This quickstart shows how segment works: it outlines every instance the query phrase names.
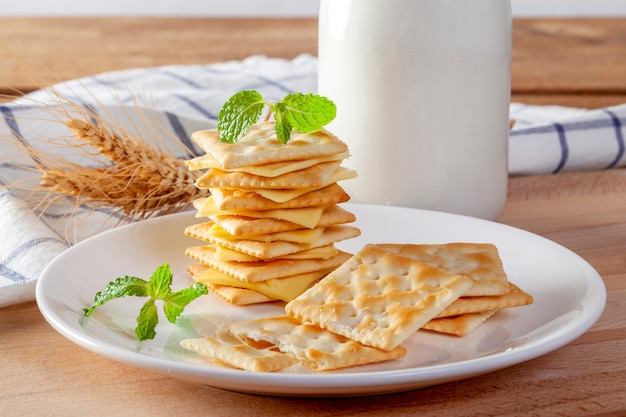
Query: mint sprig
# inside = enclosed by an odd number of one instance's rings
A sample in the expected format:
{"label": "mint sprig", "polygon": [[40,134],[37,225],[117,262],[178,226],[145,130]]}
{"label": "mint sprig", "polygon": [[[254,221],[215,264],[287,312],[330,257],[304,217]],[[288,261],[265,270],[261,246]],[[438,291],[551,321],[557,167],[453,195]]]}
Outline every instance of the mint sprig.
{"label": "mint sprig", "polygon": [[150,340],[156,336],[155,329],[158,323],[158,311],[155,300],[162,300],[164,312],[169,322],[174,323],[188,304],[197,298],[208,293],[207,287],[201,283],[195,283],[190,287],[174,292],[170,291],[173,277],[169,264],[165,263],[156,269],[148,281],[134,276],[126,276],[120,277],[109,283],[103,291],[95,293],[94,302],[90,307],[83,309],[84,315],[88,318],[95,309],[109,301],[127,296],[151,297],[142,307],[137,318],[137,325],[135,329],[135,333],[139,341]]}
{"label": "mint sprig", "polygon": [[218,115],[218,130],[220,134],[220,142],[236,143],[254,123],[258,121],[264,107],[268,105],[268,113],[265,119],[269,119],[270,114],[274,116],[278,141],[284,144],[289,141],[292,130],[296,130],[303,133],[311,133],[319,130],[334,119],[336,115],[336,105],[326,97],[312,94],[292,93],[287,95],[279,102],[266,101],[259,92],[252,90],[243,90],[231,96],[223,106]]}

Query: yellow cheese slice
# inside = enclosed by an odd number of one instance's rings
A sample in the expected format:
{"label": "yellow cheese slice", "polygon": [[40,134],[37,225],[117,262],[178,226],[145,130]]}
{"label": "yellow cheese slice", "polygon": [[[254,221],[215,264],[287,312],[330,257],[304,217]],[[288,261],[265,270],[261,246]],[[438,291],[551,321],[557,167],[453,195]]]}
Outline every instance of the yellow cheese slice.
{"label": "yellow cheese slice", "polygon": [[195,276],[194,280],[207,284],[214,284],[254,290],[269,297],[287,302],[292,300],[301,294],[313,283],[328,274],[332,270],[324,270],[311,272],[283,278],[277,278],[259,282],[245,282],[231,277],[212,268],[208,268],[207,270]]}
{"label": "yellow cheese slice", "polygon": [[216,205],[211,195],[210,197],[198,199],[194,200],[194,206],[198,211],[195,217],[210,217],[214,215],[234,215],[255,218],[272,218],[289,221],[307,228],[313,228],[318,224],[324,210],[325,206],[299,208],[295,209],[280,209],[257,211],[234,211],[220,210]]}
{"label": "yellow cheese slice", "polygon": [[300,229],[273,233],[259,234],[253,235],[235,236],[229,233],[217,224],[213,224],[209,230],[209,235],[216,237],[229,240],[252,240],[264,242],[269,242],[282,241],[300,243],[311,244],[320,238],[326,227]]}
{"label": "yellow cheese slice", "polygon": [[[300,260],[309,259],[328,259],[338,254],[338,251],[333,244],[325,246],[310,249],[295,253],[280,256],[278,259]],[[215,245],[215,259],[222,261],[249,262],[254,262],[262,259],[247,254],[218,245]]]}
{"label": "yellow cheese slice", "polygon": [[355,178],[357,175],[356,171],[343,167],[339,167],[329,179],[329,181],[321,187],[285,189],[274,189],[260,188],[246,189],[246,191],[252,191],[262,196],[263,197],[278,203],[283,203],[310,192],[336,182]]}

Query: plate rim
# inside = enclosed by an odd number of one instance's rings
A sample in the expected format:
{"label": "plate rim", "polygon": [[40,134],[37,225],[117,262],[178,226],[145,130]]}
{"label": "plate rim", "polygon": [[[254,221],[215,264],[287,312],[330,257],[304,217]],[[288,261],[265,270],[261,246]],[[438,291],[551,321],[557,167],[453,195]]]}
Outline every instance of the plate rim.
{"label": "plate rim", "polygon": [[[98,339],[86,333],[79,333],[54,309],[44,291],[51,271],[73,253],[77,247],[87,246],[106,235],[116,234],[154,222],[173,221],[174,217],[194,216],[193,211],[171,214],[113,228],[83,240],[60,254],[44,268],[36,284],[36,301],[39,309],[46,320],[55,330],[74,343],[95,353],[129,365],[224,389],[266,395],[309,397],[320,397],[372,395],[412,390],[487,373],[530,360],[551,352],[573,341],[589,330],[602,314],[606,304],[606,289],[600,274],[582,257],[564,246],[544,237],[513,226],[481,219],[437,211],[391,206],[344,203],[344,207],[349,210],[399,210],[426,215],[456,218],[462,221],[483,222],[499,228],[540,240],[545,244],[551,245],[571,256],[583,273],[587,286],[584,299],[593,298],[595,308],[581,313],[578,320],[574,320],[547,336],[542,337],[521,349],[495,353],[450,363],[390,370],[366,371],[355,373],[331,373],[309,374],[286,373],[244,373],[240,370],[219,368],[174,361],[166,358],[142,355],[112,344],[105,345]],[[216,378],[226,382],[238,383],[244,374],[247,382],[263,386],[258,389],[240,389],[227,383],[207,382]],[[284,381],[279,385],[296,384],[290,393],[273,386],[277,381]],[[462,366],[470,367],[473,371],[459,375],[458,370]],[[436,382],[426,376],[437,373]],[[175,364],[179,372],[172,372],[171,364]],[[348,381],[352,384],[349,388],[343,385]],[[317,389],[317,392],[307,393],[310,389]],[[342,388],[341,392],[336,392],[337,388]]]}

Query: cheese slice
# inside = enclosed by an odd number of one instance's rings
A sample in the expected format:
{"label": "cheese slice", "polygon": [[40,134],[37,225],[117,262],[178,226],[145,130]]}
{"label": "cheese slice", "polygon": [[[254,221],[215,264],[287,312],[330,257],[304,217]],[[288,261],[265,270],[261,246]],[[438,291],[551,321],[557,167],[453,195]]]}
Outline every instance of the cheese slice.
{"label": "cheese slice", "polygon": [[339,167],[326,183],[321,187],[298,188],[290,189],[249,188],[245,190],[257,193],[263,197],[278,203],[283,203],[305,194],[333,183],[354,178],[357,176],[356,171],[343,167]]}
{"label": "cheese slice", "polygon": [[289,221],[300,225],[307,228],[313,228],[318,224],[326,206],[309,207],[301,208],[282,209],[247,211],[248,210],[236,211],[220,210],[216,205],[211,195],[210,197],[197,199],[194,202],[194,206],[198,211],[195,217],[210,217],[214,215],[235,215],[256,218],[272,218]]}
{"label": "cheese slice", "polygon": [[[328,259],[338,254],[338,249],[332,244],[326,246],[310,249],[295,253],[280,256],[278,259],[298,260],[307,259]],[[222,261],[249,262],[254,262],[262,259],[234,250],[219,245],[215,245],[215,259]]]}
{"label": "cheese slice", "polygon": [[[236,171],[243,172],[264,177],[274,177],[298,170],[304,169],[322,162],[328,162],[342,160],[349,156],[348,151],[343,153],[335,154],[308,159],[289,161],[285,161],[260,165],[247,166],[230,169],[229,171]],[[213,168],[224,169],[210,154],[206,154],[186,161],[187,166],[191,170],[208,169]]]}
{"label": "cheese slice", "polygon": [[267,242],[281,241],[310,244],[318,240],[324,232],[325,227],[314,228],[312,229],[307,228],[273,233],[251,235],[235,236],[226,231],[216,223],[213,223],[209,228],[206,223],[202,223],[204,224],[189,226],[198,229],[202,228],[201,232],[205,233],[213,237],[230,240],[241,240],[239,239]]}
{"label": "cheese slice", "polygon": [[333,269],[328,269],[306,273],[288,277],[271,279],[266,281],[258,282],[245,282],[229,276],[212,268],[208,268],[207,270],[195,276],[194,280],[207,284],[214,284],[254,290],[271,298],[289,302],[304,292],[309,286],[329,273]]}

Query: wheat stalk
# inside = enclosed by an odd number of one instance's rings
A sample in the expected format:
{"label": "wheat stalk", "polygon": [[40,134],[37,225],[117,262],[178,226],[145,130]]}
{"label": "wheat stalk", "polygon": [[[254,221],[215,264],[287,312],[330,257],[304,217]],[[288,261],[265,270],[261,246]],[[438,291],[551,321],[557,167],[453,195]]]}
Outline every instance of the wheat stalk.
{"label": "wheat stalk", "polygon": [[72,130],[75,137],[108,159],[112,164],[106,167],[86,167],[67,161],[52,163],[44,158],[38,157],[34,158],[42,178],[41,186],[48,189],[51,193],[75,197],[79,205],[83,204],[122,210],[125,215],[139,219],[188,208],[194,199],[199,196],[199,191],[194,184],[198,174],[187,169],[184,162],[169,154],[154,148],[147,143],[129,135],[122,136],[91,120],[71,119],[65,124]]}
{"label": "wheat stalk", "polygon": [[[77,208],[83,205],[108,209],[115,215],[120,212],[132,219],[140,219],[189,208],[202,191],[198,190],[194,184],[200,172],[188,170],[183,161],[178,159],[169,150],[161,150],[158,146],[165,143],[164,138],[169,132],[147,113],[140,112],[142,107],[151,108],[150,103],[136,103],[137,114],[124,114],[132,123],[131,128],[127,128],[112,114],[108,114],[104,105],[99,114],[62,94],[53,85],[45,87],[57,106],[50,106],[46,98],[40,103],[33,99],[32,104],[49,110],[49,120],[65,124],[72,132],[76,139],[63,141],[67,138],[45,138],[45,150],[36,149],[30,145],[28,140],[16,140],[19,136],[16,132],[10,137],[1,137],[0,140],[8,141],[15,153],[0,155],[0,162],[17,167],[21,170],[32,170],[37,178],[23,178],[1,186],[17,192],[42,213],[55,202],[68,196],[73,197]],[[64,159],[65,152],[50,151],[56,146],[81,151],[91,166],[84,166]],[[12,55],[15,60],[22,63],[23,69],[42,88],[50,83],[41,77],[41,71],[35,70],[10,51],[0,45],[0,49]],[[100,103],[98,99],[83,87],[72,93],[78,97],[84,96],[86,102]],[[22,96],[21,92],[15,90],[15,96]],[[172,140],[173,146],[183,146]],[[61,81],[49,73],[56,82]],[[102,162],[105,157],[110,163]]]}

